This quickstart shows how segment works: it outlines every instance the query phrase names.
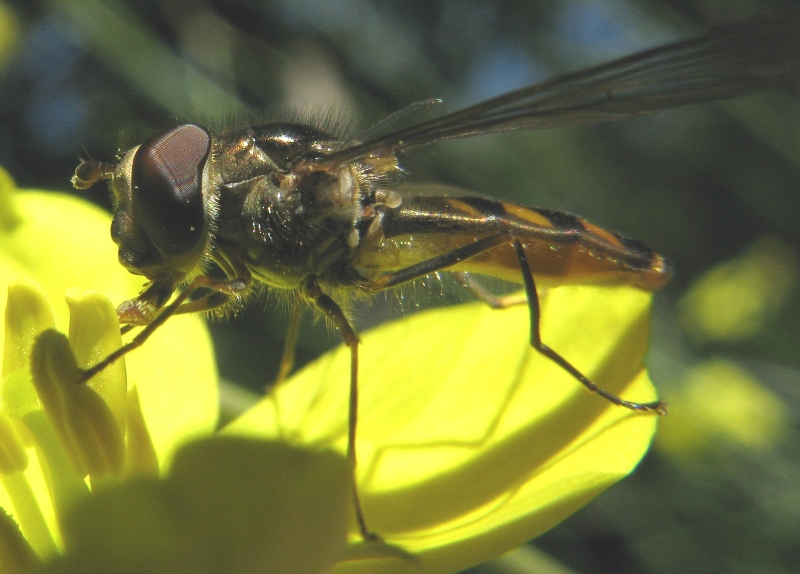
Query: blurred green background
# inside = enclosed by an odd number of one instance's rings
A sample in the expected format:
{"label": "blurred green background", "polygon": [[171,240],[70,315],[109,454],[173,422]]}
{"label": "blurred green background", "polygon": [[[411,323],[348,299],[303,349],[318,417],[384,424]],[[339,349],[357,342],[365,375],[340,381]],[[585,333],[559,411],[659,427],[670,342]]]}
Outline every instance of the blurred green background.
{"label": "blurred green background", "polygon": [[[469,572],[794,572],[800,563],[800,442],[798,436],[800,373],[800,111],[796,86],[728,103],[698,106],[617,124],[535,133],[504,134],[438,145],[402,159],[414,181],[442,181],[519,203],[573,212],[647,242],[675,263],[675,279],[656,299],[649,367],[661,394],[671,405],[653,448],[636,473],[524,550]],[[798,12],[798,1],[632,1],[324,0],[198,1],[0,0],[0,162],[22,186],[67,191],[78,156],[109,160],[154,131],[186,119],[220,126],[234,118],[272,118],[287,108],[326,114],[364,128],[414,101],[440,97],[451,110],[554,75],[701,32],[705,27],[760,14]],[[279,306],[266,303],[214,329],[221,376],[243,388],[259,389],[273,379],[287,321]],[[301,363],[339,341],[325,327],[307,320],[299,346]],[[391,307],[377,303],[361,310],[361,328],[392,315]],[[107,192],[100,186],[83,194],[109,208]],[[424,298],[403,306],[426,305]]]}

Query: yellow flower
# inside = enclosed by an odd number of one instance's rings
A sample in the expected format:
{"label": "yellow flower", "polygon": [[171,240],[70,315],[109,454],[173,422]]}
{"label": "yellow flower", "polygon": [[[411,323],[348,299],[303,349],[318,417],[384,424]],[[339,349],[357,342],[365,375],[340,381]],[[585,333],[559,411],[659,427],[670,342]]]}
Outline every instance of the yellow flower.
{"label": "yellow flower", "polygon": [[[42,384],[35,388],[30,375],[30,354],[39,333],[56,327],[67,331],[69,310],[70,343],[83,367],[119,344],[120,335],[115,313],[108,299],[81,290],[92,287],[121,300],[140,289],[139,281],[120,268],[108,237],[109,215],[83,201],[64,195],[30,191],[15,193],[9,176],[0,170],[0,314],[5,315],[5,327],[0,332],[0,344],[4,350],[0,396],[0,451],[7,455],[0,467],[0,506],[15,519],[37,556],[45,560],[61,552],[64,545],[58,523],[60,513],[74,505],[91,490],[84,477],[89,477],[92,489],[113,477],[137,474],[155,474],[167,468],[176,448],[194,438],[211,435],[217,425],[218,405],[215,368],[209,338],[198,318],[181,317],[140,353],[113,366],[86,385],[68,384],[71,351],[58,331],[48,331],[57,355],[44,354]],[[58,302],[67,293],[67,304]]]}
{"label": "yellow flower", "polygon": [[[629,472],[644,454],[654,433],[657,415],[627,411],[591,394],[558,367],[532,350],[528,343],[528,311],[525,305],[500,311],[474,304],[422,313],[365,333],[360,350],[360,376],[357,481],[368,527],[413,557],[387,553],[385,547],[363,544],[351,523],[351,559],[338,563],[333,573],[454,572],[494,557],[548,530]],[[636,401],[652,401],[656,396],[641,363],[647,348],[649,295],[632,288],[563,287],[550,290],[542,299],[544,340],[609,390]],[[277,440],[318,449],[331,448],[345,452],[349,353],[342,347],[303,370],[226,429],[223,434]]]}
{"label": "yellow flower", "polygon": [[733,450],[749,449],[763,454],[777,447],[791,432],[791,413],[784,401],[745,369],[735,362],[721,358],[713,358],[688,368],[671,397],[674,415],[665,420],[656,441],[656,446],[669,455],[685,463],[693,459],[707,462],[710,456],[725,456]]}
{"label": "yellow flower", "polygon": [[[40,290],[23,282],[10,285],[6,339],[18,350],[26,346],[19,333],[34,335],[33,351],[11,353],[12,357],[30,355],[34,392],[26,387],[25,366],[15,370],[2,394],[10,430],[17,426],[30,435],[41,463],[39,472],[48,489],[34,494],[26,481],[27,459],[22,438],[10,432],[0,439],[8,463],[2,464],[3,482],[29,545],[25,545],[11,521],[0,522],[0,570],[23,572],[138,572],[173,574],[183,572],[324,572],[344,553],[352,478],[345,458],[332,453],[312,453],[276,443],[230,438],[203,438],[191,428],[185,428],[167,472],[160,476],[151,438],[135,390],[125,393],[125,370],[115,364],[85,384],[80,384],[79,364],[90,364],[120,344],[119,328],[111,302],[94,293],[73,301],[69,339],[54,329],[41,330],[36,320],[47,316],[47,309]],[[51,502],[54,520],[49,538],[41,507]],[[203,404],[188,398],[191,389],[182,386],[186,409]],[[291,545],[296,539],[314,543],[314,553],[307,552],[305,545]],[[213,421],[216,405],[205,414]],[[210,427],[202,434],[211,437]]]}
{"label": "yellow flower", "polygon": [[693,284],[682,300],[680,306],[680,320],[687,334],[698,344],[739,342],[757,336],[786,309],[791,295],[796,292],[800,281],[800,259],[790,246],[773,237],[766,237],[758,240],[741,255],[714,267]]}
{"label": "yellow flower", "polygon": [[[650,443],[658,417],[619,408],[588,392],[559,367],[530,349],[526,306],[497,311],[475,304],[419,314],[364,334],[361,352],[357,485],[369,525],[386,543],[366,542],[359,537],[349,502],[353,487],[344,455],[347,433],[349,351],[340,348],[311,364],[210,440],[217,413],[210,348],[194,318],[174,317],[143,347],[87,385],[74,385],[76,368],[92,362],[120,343],[110,302],[93,294],[72,293],[70,337],[49,329],[55,324],[65,330],[65,312],[57,308],[52,322],[36,288],[24,283],[12,287],[11,315],[20,328],[6,333],[6,355],[12,357],[0,388],[0,410],[10,422],[1,423],[0,461],[6,495],[0,490],[0,505],[13,515],[32,550],[14,532],[14,522],[0,519],[0,567],[28,573],[42,560],[46,572],[199,572],[419,572],[454,572],[500,554],[549,529],[634,468]],[[0,202],[19,207],[0,216],[1,278],[34,277],[53,301],[70,287],[96,288],[120,302],[140,286],[118,266],[107,232],[108,218],[75,199],[22,193],[12,201],[0,194]],[[656,396],[641,363],[647,347],[649,295],[632,288],[561,287],[542,295],[543,340],[609,391],[634,401],[651,401]],[[161,475],[145,472],[149,439],[153,444]],[[24,483],[31,495],[22,496],[9,485],[8,475]],[[21,502],[29,502],[41,518],[30,525]],[[26,371],[34,340],[35,390]],[[34,463],[41,455],[47,461],[46,470]]]}

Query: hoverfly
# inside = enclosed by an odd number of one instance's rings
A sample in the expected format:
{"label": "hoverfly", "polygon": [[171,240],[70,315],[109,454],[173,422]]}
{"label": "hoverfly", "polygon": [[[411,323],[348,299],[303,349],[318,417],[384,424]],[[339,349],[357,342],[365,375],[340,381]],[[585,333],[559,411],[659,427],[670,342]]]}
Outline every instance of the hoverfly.
{"label": "hoverfly", "polygon": [[[666,260],[640,242],[600,228],[576,216],[453,192],[439,196],[411,186],[398,187],[399,153],[431,143],[510,130],[539,129],[604,122],[648,114],[683,105],[738,96],[781,85],[800,70],[800,19],[750,21],[720,29],[708,36],[641,52],[606,64],[511,92],[465,109],[395,131],[348,141],[309,125],[277,123],[247,127],[214,135],[201,125],[183,124],[164,130],[123,154],[116,164],[83,160],[71,181],[80,190],[109,179],[116,206],[111,231],[124,267],[148,280],[141,294],[117,307],[124,328],[143,327],[132,340],[82,374],[85,381],[142,343],[173,314],[214,310],[234,304],[260,284],[292,292],[335,325],[351,352],[348,458],[355,467],[356,453],[359,337],[343,309],[348,294],[380,292],[442,271],[456,272],[461,282],[490,302],[494,301],[468,273],[480,274],[523,283],[530,311],[531,345],[591,391],[624,408],[665,414],[664,402],[632,402],[601,389],[540,338],[537,281],[544,278],[558,282],[631,284],[646,290],[659,289],[671,275]],[[279,376],[289,372],[302,307],[296,306]],[[363,537],[371,536],[355,493],[356,516]]]}

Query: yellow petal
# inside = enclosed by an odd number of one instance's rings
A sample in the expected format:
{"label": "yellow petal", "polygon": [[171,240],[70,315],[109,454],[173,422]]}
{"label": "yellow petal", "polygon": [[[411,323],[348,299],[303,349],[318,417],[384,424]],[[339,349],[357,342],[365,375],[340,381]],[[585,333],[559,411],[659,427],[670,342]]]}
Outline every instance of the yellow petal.
{"label": "yellow petal", "polygon": [[311,574],[325,572],[345,551],[348,507],[351,491],[349,466],[343,458],[333,453],[312,453],[280,444],[228,438],[198,441],[179,451],[169,476],[162,480],[136,480],[102,490],[69,513],[63,524],[67,549],[64,559],[53,562],[57,572],[138,572],[150,574],[272,572],[286,574]]}
{"label": "yellow petal", "polygon": [[66,451],[70,456],[79,478],[88,474],[94,477],[101,477],[110,472],[118,474],[124,466],[124,451],[123,432],[105,401],[89,386],[81,383],[81,373],[68,340],[62,333],[52,329],[44,332],[38,337],[32,356],[33,379],[45,410]]}
{"label": "yellow petal", "polygon": [[53,314],[44,291],[35,282],[23,279],[8,285],[6,302],[8,306],[5,310],[3,366],[2,374],[5,376],[20,368],[28,368],[30,360],[30,353],[37,335],[43,331],[55,326]]}
{"label": "yellow petal", "polygon": [[[358,431],[358,486],[369,528],[416,556],[426,572],[452,572],[496,556],[547,530],[633,469],[650,444],[657,417],[617,407],[590,393],[556,365],[529,348],[528,308],[524,306],[496,311],[479,304],[423,313],[364,334],[361,352],[360,409]],[[647,347],[650,295],[633,288],[563,287],[550,290],[542,299],[543,340],[604,388],[633,401],[652,401],[656,396],[641,363]],[[283,439],[292,443],[345,451],[349,354],[340,349],[309,366],[229,427],[226,432]],[[406,559],[384,558],[339,564],[334,572],[414,572]]]}
{"label": "yellow petal", "polygon": [[[66,301],[70,311],[69,341],[79,367],[85,369],[95,364],[120,347],[122,343],[120,328],[115,309],[107,297],[95,292],[83,292],[71,289],[67,294]],[[125,361],[123,357],[87,381],[87,385],[99,394],[114,416],[117,425],[124,434],[126,415],[127,385]]]}

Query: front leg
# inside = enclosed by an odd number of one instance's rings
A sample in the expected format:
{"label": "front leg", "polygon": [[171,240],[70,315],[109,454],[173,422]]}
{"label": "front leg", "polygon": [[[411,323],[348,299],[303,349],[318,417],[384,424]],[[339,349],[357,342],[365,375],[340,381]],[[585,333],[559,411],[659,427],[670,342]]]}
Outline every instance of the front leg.
{"label": "front leg", "polygon": [[[205,275],[198,276],[180,291],[173,301],[159,309],[155,305],[154,300],[143,297],[151,293],[157,293],[156,282],[152,285],[138,298],[123,303],[117,310],[121,322],[133,323],[127,319],[140,320],[147,320],[142,330],[130,341],[97,363],[83,371],[80,382],[87,381],[117,360],[140,346],[162,325],[174,314],[183,312],[184,307],[190,306],[192,310],[203,310],[194,305],[195,301],[186,302],[189,297],[199,289],[208,289],[225,296],[225,302],[229,297],[242,294],[247,291],[250,280],[250,274],[245,276],[228,279],[221,279]],[[197,301],[217,302],[213,294]]]}
{"label": "front leg", "polygon": [[142,326],[150,324],[159,311],[169,299],[177,288],[179,280],[168,278],[160,278],[153,281],[136,297],[120,304],[116,311],[121,325]]}

